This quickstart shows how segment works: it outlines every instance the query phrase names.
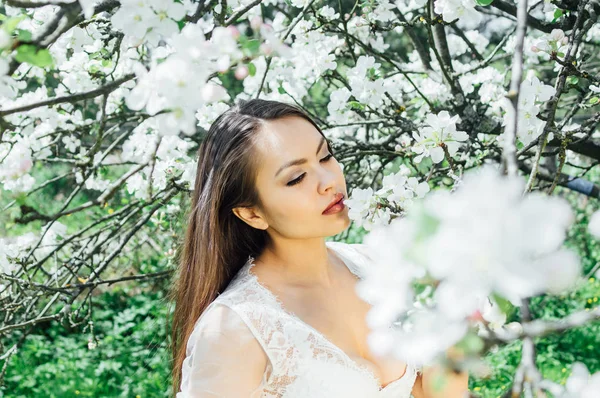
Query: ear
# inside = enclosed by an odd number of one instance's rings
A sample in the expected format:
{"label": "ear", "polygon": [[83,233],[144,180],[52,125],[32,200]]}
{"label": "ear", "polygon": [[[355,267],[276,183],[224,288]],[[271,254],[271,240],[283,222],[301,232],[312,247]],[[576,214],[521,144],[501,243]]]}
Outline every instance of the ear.
{"label": "ear", "polygon": [[254,228],[264,230],[268,229],[268,224],[262,215],[256,210],[252,207],[237,207],[231,210],[236,216],[249,225]]}

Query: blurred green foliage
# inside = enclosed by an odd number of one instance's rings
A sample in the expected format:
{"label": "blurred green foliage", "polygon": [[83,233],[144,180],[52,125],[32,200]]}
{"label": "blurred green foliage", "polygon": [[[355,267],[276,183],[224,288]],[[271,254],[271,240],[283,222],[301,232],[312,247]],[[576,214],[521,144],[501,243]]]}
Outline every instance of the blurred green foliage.
{"label": "blurred green foliage", "polygon": [[142,291],[138,288],[117,287],[94,298],[94,332],[97,345],[94,349],[88,349],[89,330],[85,333],[75,330],[68,331],[56,322],[40,327],[36,333],[28,337],[23,347],[12,359],[6,379],[5,397],[162,397],[168,397],[170,383],[168,370],[169,358],[165,326],[168,307],[162,292]]}

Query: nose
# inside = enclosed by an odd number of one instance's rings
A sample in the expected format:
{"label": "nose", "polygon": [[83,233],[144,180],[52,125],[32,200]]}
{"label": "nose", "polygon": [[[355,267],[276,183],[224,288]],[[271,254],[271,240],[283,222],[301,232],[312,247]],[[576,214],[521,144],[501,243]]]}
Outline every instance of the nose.
{"label": "nose", "polygon": [[331,190],[335,191],[336,185],[337,176],[333,171],[326,168],[321,168],[320,177],[320,183],[319,185],[321,194],[324,194]]}

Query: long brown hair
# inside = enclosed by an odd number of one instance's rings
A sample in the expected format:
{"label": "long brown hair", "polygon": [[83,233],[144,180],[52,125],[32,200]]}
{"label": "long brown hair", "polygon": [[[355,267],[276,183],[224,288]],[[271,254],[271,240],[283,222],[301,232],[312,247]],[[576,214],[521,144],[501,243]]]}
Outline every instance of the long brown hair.
{"label": "long brown hair", "polygon": [[[218,117],[210,127],[198,150],[198,163],[192,200],[185,235],[179,253],[179,265],[172,289],[169,293],[170,300],[175,302],[171,333],[173,392],[175,396],[179,390],[181,379],[181,368],[186,355],[186,344],[197,320],[210,303],[221,293],[244,264],[249,255],[256,256],[262,252],[269,239],[266,231],[253,228],[237,217],[231,210],[237,207],[261,206],[255,184],[257,166],[260,161],[256,155],[255,146],[263,122],[289,116],[301,117],[312,123],[323,137],[322,131],[306,112],[297,106],[281,102],[257,99],[240,101]],[[333,155],[332,148],[327,140],[328,148]]]}

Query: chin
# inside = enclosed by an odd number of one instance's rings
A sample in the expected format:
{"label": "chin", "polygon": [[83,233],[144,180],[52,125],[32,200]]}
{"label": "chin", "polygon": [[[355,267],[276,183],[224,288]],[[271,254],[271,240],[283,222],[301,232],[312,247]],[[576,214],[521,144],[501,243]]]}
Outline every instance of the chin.
{"label": "chin", "polygon": [[346,210],[336,215],[339,216],[331,220],[327,223],[328,229],[333,229],[331,235],[335,235],[340,233],[346,230],[350,226],[351,222],[350,218],[348,216],[348,211]]}

